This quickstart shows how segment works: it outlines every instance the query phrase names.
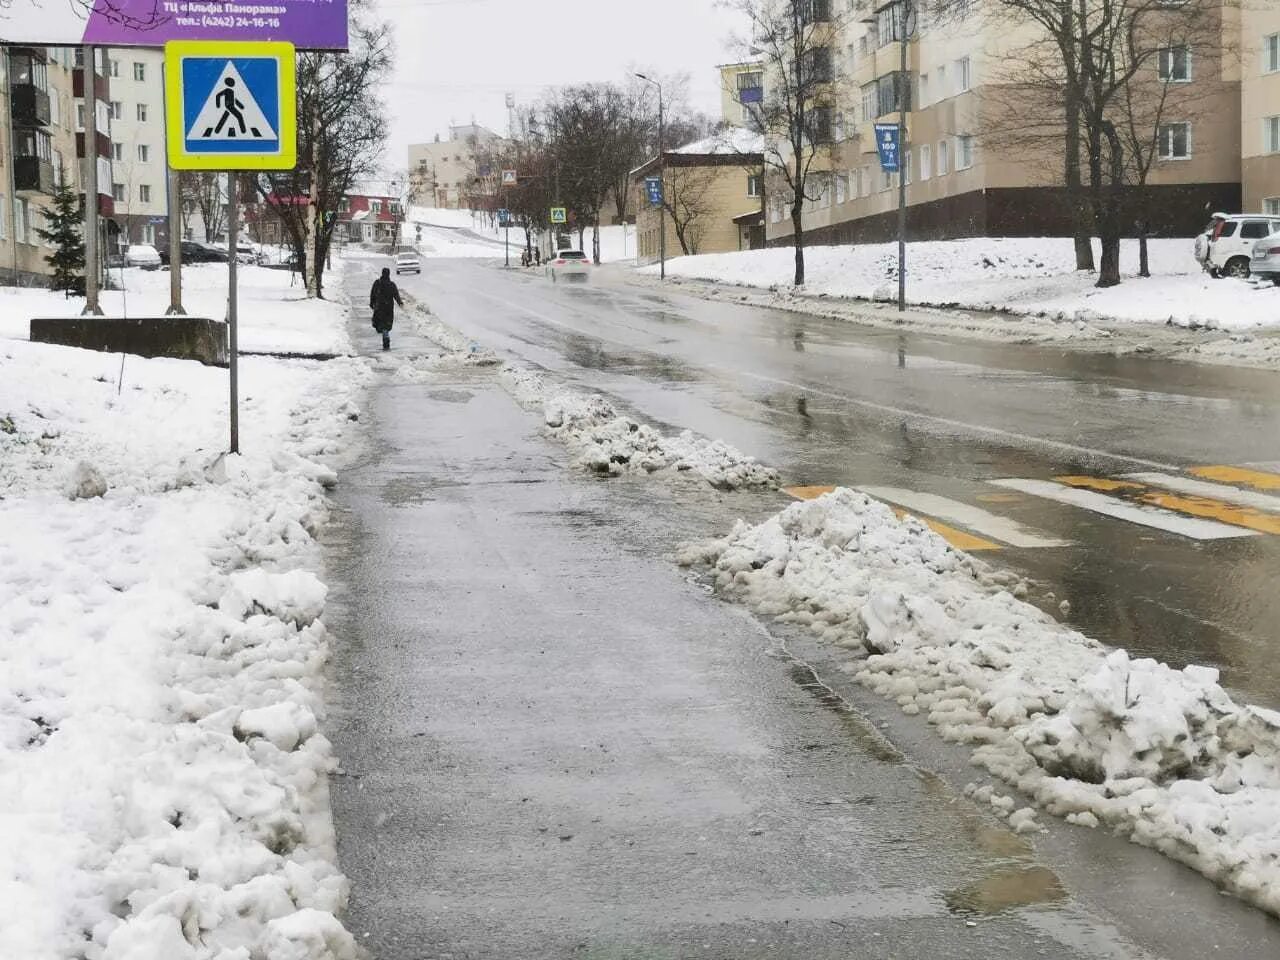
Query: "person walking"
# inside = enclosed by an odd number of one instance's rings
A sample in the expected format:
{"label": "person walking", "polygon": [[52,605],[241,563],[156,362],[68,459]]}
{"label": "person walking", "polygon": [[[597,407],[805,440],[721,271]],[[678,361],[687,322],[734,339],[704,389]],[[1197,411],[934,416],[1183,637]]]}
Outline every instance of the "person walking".
{"label": "person walking", "polygon": [[372,323],[374,329],[382,335],[383,351],[390,349],[390,332],[394,323],[394,308],[397,303],[402,309],[404,305],[397,286],[391,278],[389,268],[383,268],[380,277],[373,283],[370,294],[370,307],[373,312]]}

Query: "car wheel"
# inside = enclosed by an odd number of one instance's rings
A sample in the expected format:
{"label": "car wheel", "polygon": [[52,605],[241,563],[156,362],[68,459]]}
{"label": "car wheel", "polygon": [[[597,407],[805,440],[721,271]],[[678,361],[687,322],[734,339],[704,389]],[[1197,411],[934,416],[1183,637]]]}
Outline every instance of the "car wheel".
{"label": "car wheel", "polygon": [[1237,256],[1230,259],[1224,267],[1222,273],[1226,276],[1241,279],[1245,279],[1249,277],[1250,273],[1250,267],[1248,259],[1244,257]]}

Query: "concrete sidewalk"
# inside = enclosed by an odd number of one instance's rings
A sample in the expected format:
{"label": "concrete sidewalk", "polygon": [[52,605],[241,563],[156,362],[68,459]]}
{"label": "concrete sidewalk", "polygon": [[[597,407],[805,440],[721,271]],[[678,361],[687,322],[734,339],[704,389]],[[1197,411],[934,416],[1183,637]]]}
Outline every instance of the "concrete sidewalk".
{"label": "concrete sidewalk", "polygon": [[[343,764],[333,790],[342,866],[354,884],[349,926],[377,959],[596,957],[850,958],[1151,957],[1076,903],[1025,841],[910,764],[745,613],[710,596],[669,561],[636,548],[637,532],[669,522],[620,485],[664,482],[653,478],[605,482],[578,475],[499,386],[492,368],[443,367],[435,383],[385,384],[375,391],[369,425],[377,445],[367,461],[344,473],[328,544],[334,593],[327,618],[336,649],[329,729]],[[416,346],[402,319],[397,325],[397,350]],[[366,325],[359,346],[372,350],[377,338]]]}

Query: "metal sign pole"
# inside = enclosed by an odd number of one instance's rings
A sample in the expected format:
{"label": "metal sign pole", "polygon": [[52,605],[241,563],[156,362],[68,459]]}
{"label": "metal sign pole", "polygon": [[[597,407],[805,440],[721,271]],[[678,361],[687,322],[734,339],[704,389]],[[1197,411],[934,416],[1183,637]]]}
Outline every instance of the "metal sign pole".
{"label": "metal sign pole", "polygon": [[[171,302],[166,312],[166,316],[173,315],[184,316],[186,312],[182,303],[182,291],[181,272],[182,262],[181,239],[181,184],[180,173],[169,165],[166,154],[169,248],[170,274],[170,290]],[[164,112],[165,123],[169,122],[167,108]],[[162,68],[162,81],[165,72]]]}
{"label": "metal sign pole", "polygon": [[85,267],[86,301],[81,315],[103,316],[99,300],[99,290],[101,275],[101,260],[99,247],[97,121],[96,70],[95,46],[85,44],[83,48],[83,85],[85,108],[85,154],[84,165],[85,217],[84,225],[85,241]]}
{"label": "metal sign pole", "polygon": [[227,316],[228,320],[230,387],[230,453],[239,454],[238,377],[237,278],[237,244],[239,228],[239,192],[238,173],[228,173],[228,275],[229,279]]}

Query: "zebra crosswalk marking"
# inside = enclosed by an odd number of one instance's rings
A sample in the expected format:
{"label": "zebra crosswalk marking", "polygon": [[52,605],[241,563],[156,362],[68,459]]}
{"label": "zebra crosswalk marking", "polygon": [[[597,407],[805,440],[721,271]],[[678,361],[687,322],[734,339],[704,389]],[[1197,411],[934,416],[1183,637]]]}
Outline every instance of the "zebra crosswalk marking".
{"label": "zebra crosswalk marking", "polygon": [[[1000,550],[1001,545],[952,527],[930,517],[912,514],[956,549],[968,552],[976,552]],[[799,500],[811,500],[837,489],[833,486],[798,486],[784,488],[784,492]],[[907,515],[909,511],[890,505],[895,515],[901,518]]]}
{"label": "zebra crosswalk marking", "polygon": [[873,497],[902,507],[918,515],[945,520],[992,539],[1018,548],[1041,548],[1067,546],[1071,541],[1044,536],[1011,519],[993,514],[978,507],[934,494],[891,487],[873,486],[859,486],[859,490]]}
{"label": "zebra crosswalk marking", "polygon": [[1085,476],[1059,476],[1055,480],[1072,487],[1118,493],[1127,499],[1151,506],[1269,534],[1280,534],[1280,516],[1262,513],[1254,508],[1237,506],[1207,497],[1182,495],[1156,490],[1136,481],[1097,478]]}
{"label": "zebra crosswalk marking", "polygon": [[1223,483],[1247,486],[1259,490],[1280,490],[1280,473],[1268,472],[1252,468],[1227,465],[1210,465],[1192,468],[1189,472],[1198,477]]}
{"label": "zebra crosswalk marking", "polygon": [[1124,474],[1127,479],[1179,492],[1207,498],[1212,498],[1264,511],[1280,513],[1280,496],[1271,495],[1177,475],[1149,472]]}

